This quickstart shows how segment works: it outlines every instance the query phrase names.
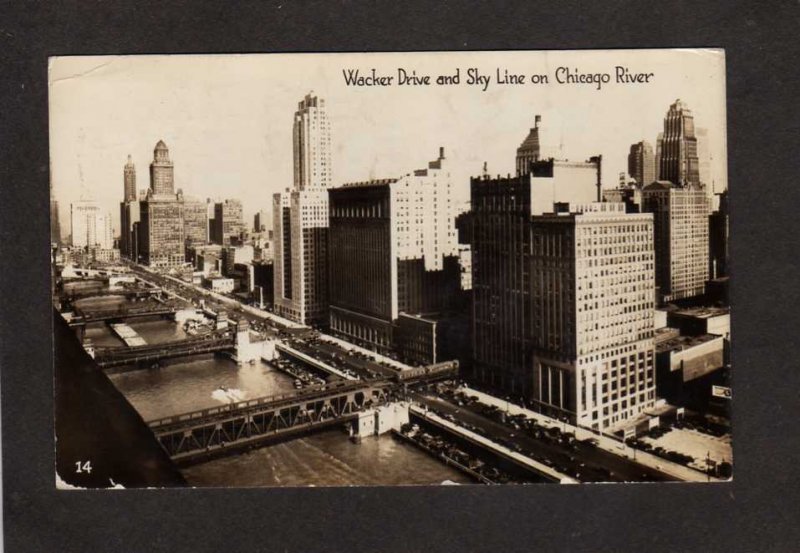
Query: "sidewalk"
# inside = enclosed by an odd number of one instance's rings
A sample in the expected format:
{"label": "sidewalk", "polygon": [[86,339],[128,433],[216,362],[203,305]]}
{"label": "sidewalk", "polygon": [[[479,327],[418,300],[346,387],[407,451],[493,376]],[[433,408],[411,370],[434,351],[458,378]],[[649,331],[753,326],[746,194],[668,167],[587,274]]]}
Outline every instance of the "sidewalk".
{"label": "sidewalk", "polygon": [[[618,440],[605,435],[600,435],[590,430],[554,419],[507,401],[473,389],[467,386],[463,386],[458,389],[468,396],[477,396],[479,402],[488,405],[492,405],[512,415],[522,414],[545,427],[554,427],[560,430],[572,432],[578,440],[591,438],[597,441],[598,447],[606,451],[668,474],[683,481],[692,482],[705,482],[709,480],[706,474],[640,450],[635,450]],[[710,481],[725,481],[711,476]]]}

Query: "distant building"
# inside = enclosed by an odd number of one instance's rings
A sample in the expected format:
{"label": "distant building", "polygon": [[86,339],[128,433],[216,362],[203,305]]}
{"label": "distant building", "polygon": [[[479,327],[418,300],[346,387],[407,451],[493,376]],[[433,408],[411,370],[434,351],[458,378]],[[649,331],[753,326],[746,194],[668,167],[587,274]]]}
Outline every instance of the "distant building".
{"label": "distant building", "polygon": [[629,187],[609,189],[602,189],[602,201],[612,203],[624,203],[626,208],[626,212],[631,213],[638,213],[642,212],[642,190],[634,186]]}
{"label": "distant building", "polygon": [[232,278],[220,277],[209,277],[204,279],[203,280],[203,285],[213,292],[224,294],[227,293],[232,293],[234,290],[234,281]]}
{"label": "distant building", "polygon": [[638,188],[648,185],[656,180],[655,173],[655,159],[652,146],[648,141],[641,141],[631,146],[628,157],[628,173],[635,182]]}
{"label": "distant building", "polygon": [[196,199],[188,197],[182,197],[182,214],[184,226],[184,235],[187,246],[192,245],[201,245],[208,243],[208,220],[206,203]]}
{"label": "distant building", "polygon": [[709,277],[709,245],[708,198],[702,189],[695,187],[682,187],[666,181],[657,181],[643,189],[643,211],[654,214],[656,263],[656,283],[661,303],[697,296],[704,293],[705,282]]}
{"label": "distant building", "polygon": [[332,183],[330,127],[323,99],[309,94],[300,102],[294,115],[293,132],[294,166],[294,185],[291,191],[275,194],[273,198],[274,278],[274,309],[277,314],[302,324],[326,325],[328,318],[328,250],[328,189]]}
{"label": "distant building", "polygon": [[267,212],[264,210],[259,210],[254,216],[254,220],[253,231],[256,233],[266,232],[269,228],[271,231],[271,225],[268,220],[267,216]]}
{"label": "distant building", "polygon": [[243,214],[241,201],[233,199],[227,199],[222,202],[216,203],[214,209],[214,217],[212,221],[211,242],[222,245],[227,245],[231,243],[232,237],[238,237],[244,230]]}
{"label": "distant building", "polygon": [[436,356],[432,326],[440,315],[453,309],[458,299],[461,279],[452,194],[453,185],[442,148],[439,157],[425,168],[398,178],[346,184],[330,191],[329,265],[330,275],[330,328],[334,332],[375,349],[386,350],[395,346],[395,327],[401,315],[425,315],[429,323],[416,319],[406,327],[405,344],[410,345],[416,338],[408,335],[413,328],[422,329],[430,357],[416,357],[419,362],[433,362]]}
{"label": "distant building", "polygon": [[528,135],[518,148],[516,154],[516,163],[517,177],[529,173],[531,164],[532,163],[539,161],[541,157],[541,151],[539,131],[539,125],[541,121],[541,116],[536,114],[533,128],[531,128]]}
{"label": "distant building", "polygon": [[254,248],[250,245],[243,246],[227,246],[222,248],[221,252],[222,274],[229,277],[234,268],[234,265],[252,263],[254,258]]}
{"label": "distant building", "polygon": [[104,263],[109,263],[119,261],[120,257],[120,253],[119,249],[113,248],[102,248],[97,246],[95,247],[90,247],[88,251],[90,260],[93,262]]}
{"label": "distant building", "polygon": [[137,200],[136,187],[136,173],[135,166],[130,155],[128,155],[126,163],[123,170],[123,177],[124,191],[123,202],[132,202]]}
{"label": "distant building", "polygon": [[191,263],[197,271],[201,272],[206,276],[216,273],[221,273],[222,246],[211,244],[205,245],[196,245],[187,247],[187,261]]}
{"label": "distant building", "polygon": [[102,213],[98,205],[93,200],[81,200],[71,205],[70,221],[72,246],[81,248],[97,246],[108,249],[113,248],[114,241],[110,214]]}
{"label": "distant building", "polygon": [[601,156],[595,156],[584,162],[574,162],[550,159],[537,162],[531,164],[529,176],[531,211],[534,215],[552,211],[553,205],[559,203],[585,204],[601,200]]}
{"label": "distant building", "polygon": [[61,245],[62,240],[61,235],[61,226],[59,214],[59,206],[58,202],[53,195],[52,182],[50,184],[50,230],[51,244]]}
{"label": "distant building", "polygon": [[703,184],[700,180],[697,138],[695,134],[694,119],[693,115],[687,104],[681,100],[677,100],[670,107],[664,119],[664,131],[660,142],[661,148],[659,161],[659,180],[668,181],[681,186],[692,186],[699,187]]}
{"label": "distant building", "polygon": [[699,180],[710,195],[713,196],[714,192],[714,184],[711,172],[711,164],[712,162],[711,147],[708,130],[709,129],[697,127],[695,131],[697,142],[698,170]]}
{"label": "distant building", "polygon": [[721,336],[727,340],[730,340],[730,309],[726,307],[699,307],[685,309],[674,311],[670,311],[667,316],[669,326],[675,328],[679,329],[682,335],[695,336],[710,334]]}

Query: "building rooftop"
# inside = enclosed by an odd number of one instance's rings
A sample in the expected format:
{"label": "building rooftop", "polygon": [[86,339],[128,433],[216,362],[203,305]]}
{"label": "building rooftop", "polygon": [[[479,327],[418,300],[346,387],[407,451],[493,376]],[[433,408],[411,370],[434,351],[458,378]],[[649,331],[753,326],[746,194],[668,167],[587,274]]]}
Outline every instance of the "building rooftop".
{"label": "building rooftop", "polygon": [[684,316],[689,317],[706,319],[718,316],[730,314],[730,307],[695,307],[693,308],[682,309],[673,313],[673,315]]}
{"label": "building rooftop", "polygon": [[361,187],[374,186],[386,186],[398,181],[398,178],[386,178],[382,179],[373,179],[365,181],[353,182],[345,183],[341,185],[341,188]]}
{"label": "building rooftop", "polygon": [[656,352],[660,353],[668,351],[682,351],[705,343],[717,339],[721,339],[721,336],[710,334],[705,334],[697,336],[678,336],[656,344]]}

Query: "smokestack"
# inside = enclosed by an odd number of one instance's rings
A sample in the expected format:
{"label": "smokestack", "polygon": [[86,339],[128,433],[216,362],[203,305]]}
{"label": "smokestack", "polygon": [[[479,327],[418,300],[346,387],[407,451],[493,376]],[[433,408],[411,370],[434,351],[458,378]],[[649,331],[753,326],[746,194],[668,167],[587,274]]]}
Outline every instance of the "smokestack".
{"label": "smokestack", "polygon": [[541,121],[541,116],[537,114],[535,117],[535,128],[538,128]]}
{"label": "smokestack", "polygon": [[445,157],[444,151],[444,147],[440,147],[439,150],[439,159],[444,159]]}

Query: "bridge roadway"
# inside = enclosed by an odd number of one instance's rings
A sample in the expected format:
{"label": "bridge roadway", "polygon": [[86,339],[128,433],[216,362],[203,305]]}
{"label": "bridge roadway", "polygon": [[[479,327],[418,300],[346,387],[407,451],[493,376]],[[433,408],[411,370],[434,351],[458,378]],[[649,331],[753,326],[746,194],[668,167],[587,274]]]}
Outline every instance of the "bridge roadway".
{"label": "bridge roadway", "polygon": [[577,480],[584,482],[598,482],[619,481],[624,482],[647,481],[677,481],[675,477],[658,470],[645,466],[585,443],[577,443],[572,446],[537,439],[525,433],[525,430],[517,430],[488,418],[468,406],[457,406],[431,394],[426,393],[410,392],[408,397],[437,412],[451,417],[456,423],[469,425],[477,432],[494,440],[517,445],[525,453],[552,465],[560,472],[571,475],[578,474]]}
{"label": "bridge roadway", "polygon": [[235,347],[235,338],[232,332],[223,332],[204,335],[200,337],[170,342],[131,347],[125,346],[121,347],[95,348],[95,361],[102,369],[146,362],[154,362],[164,359],[203,354],[230,350]]}
{"label": "bridge roadway", "polygon": [[91,323],[113,320],[123,320],[148,316],[171,315],[177,311],[177,308],[165,305],[156,307],[138,308],[127,308],[111,310],[93,311],[87,314],[79,312],[69,323],[70,327],[81,326]]}
{"label": "bridge roadway", "polygon": [[367,381],[340,381],[307,388],[303,390],[253,399],[154,420],[147,423],[161,445],[172,459],[179,464],[187,464],[247,448],[265,445],[313,429],[319,429],[356,419],[359,412],[389,399],[396,384],[383,380]]}
{"label": "bridge roadway", "polygon": [[155,288],[151,288],[147,288],[127,289],[126,288],[114,290],[110,289],[94,290],[81,290],[61,291],[59,295],[62,300],[76,301],[82,299],[101,297],[116,296],[130,298],[142,298],[160,294],[162,290]]}

